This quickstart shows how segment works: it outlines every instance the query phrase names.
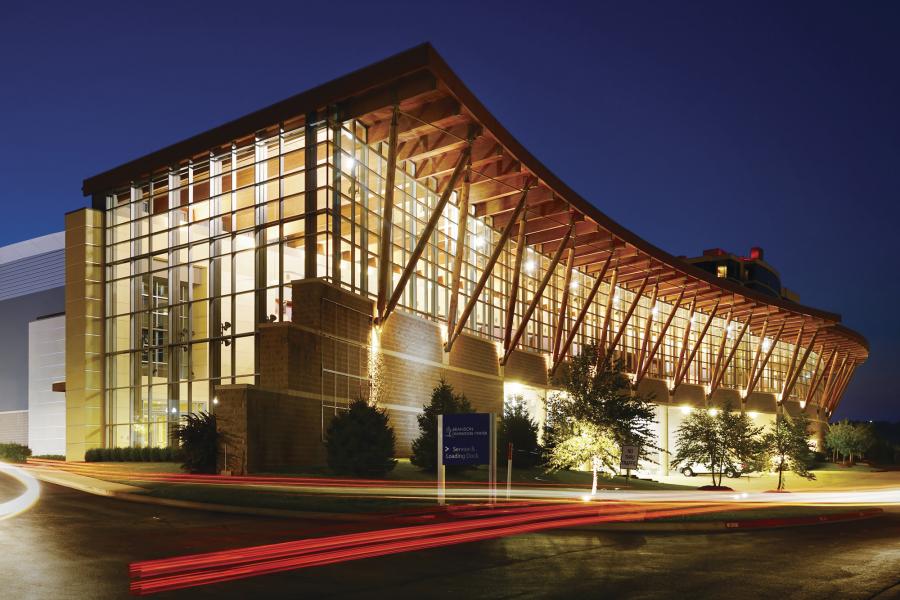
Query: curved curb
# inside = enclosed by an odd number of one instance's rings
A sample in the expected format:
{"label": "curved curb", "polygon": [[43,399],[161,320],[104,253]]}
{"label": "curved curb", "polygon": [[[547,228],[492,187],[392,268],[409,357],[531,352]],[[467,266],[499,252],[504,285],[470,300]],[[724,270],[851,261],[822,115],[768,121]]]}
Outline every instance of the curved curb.
{"label": "curved curb", "polygon": [[80,476],[76,479],[69,477],[58,477],[44,470],[36,469],[30,471],[38,480],[94,495],[133,502],[162,506],[223,513],[255,516],[359,522],[369,520],[378,515],[362,513],[338,513],[299,511],[282,509],[225,505],[155,497],[139,493],[139,487],[103,481],[103,485],[93,484],[94,478]]}
{"label": "curved curb", "polygon": [[718,533],[808,526],[864,520],[883,516],[885,511],[879,507],[842,513],[792,518],[770,519],[753,519],[738,521],[730,520],[702,522],[656,522],[650,521],[601,524],[569,529],[580,531],[637,532],[655,533],[674,532]]}

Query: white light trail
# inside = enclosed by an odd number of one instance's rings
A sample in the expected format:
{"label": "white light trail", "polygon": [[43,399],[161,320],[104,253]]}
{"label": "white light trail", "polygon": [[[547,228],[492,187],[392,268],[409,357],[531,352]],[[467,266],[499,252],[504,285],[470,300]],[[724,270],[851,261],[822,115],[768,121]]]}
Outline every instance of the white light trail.
{"label": "white light trail", "polygon": [[4,463],[0,462],[0,471],[19,481],[25,488],[24,492],[16,498],[0,504],[0,520],[2,520],[13,517],[27,510],[38,500],[40,493],[40,484],[35,478],[20,468]]}

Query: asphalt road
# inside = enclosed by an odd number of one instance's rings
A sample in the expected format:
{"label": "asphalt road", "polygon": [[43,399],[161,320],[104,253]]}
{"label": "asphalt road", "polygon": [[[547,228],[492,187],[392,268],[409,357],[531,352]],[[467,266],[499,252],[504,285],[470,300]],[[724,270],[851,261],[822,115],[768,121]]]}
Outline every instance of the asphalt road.
{"label": "asphalt road", "polygon": [[[870,521],[748,533],[696,534],[653,534],[564,531],[526,535],[346,563],[162,594],[158,598],[478,598],[544,597],[575,598],[900,598],[900,513]],[[149,506],[93,496],[43,483],[41,500],[30,511],[0,522],[0,598],[127,598],[129,562],[351,531],[356,525],[234,516]],[[0,500],[15,495],[18,484],[0,474]]]}

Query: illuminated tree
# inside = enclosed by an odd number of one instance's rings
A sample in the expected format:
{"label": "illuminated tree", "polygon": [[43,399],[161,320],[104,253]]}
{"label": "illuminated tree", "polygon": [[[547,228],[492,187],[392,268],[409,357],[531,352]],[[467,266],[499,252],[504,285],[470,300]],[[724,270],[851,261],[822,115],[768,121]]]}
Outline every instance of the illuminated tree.
{"label": "illuminated tree", "polygon": [[563,382],[565,393],[548,398],[547,407],[548,416],[545,437],[548,448],[548,467],[558,469],[590,465],[593,475],[592,491],[596,491],[598,473],[603,466],[613,473],[617,470],[621,447],[625,445],[638,446],[640,458],[650,458],[650,449],[656,449],[653,427],[655,412],[650,396],[642,396],[632,391],[630,381],[624,372],[622,362],[601,361],[598,366],[596,345],[587,345],[572,361]]}
{"label": "illuminated tree", "polygon": [[809,443],[809,423],[805,413],[801,412],[793,418],[786,414],[777,419],[770,429],[763,437],[763,443],[770,456],[778,475],[778,490],[784,489],[785,472],[791,472],[805,479],[814,480],[816,476],[808,470],[807,464],[812,449]]}
{"label": "illuminated tree", "polygon": [[731,412],[731,405],[727,404],[720,410],[697,410],[690,413],[682,422],[677,431],[676,453],[671,462],[672,468],[700,464],[708,468],[711,474],[713,486],[721,486],[722,476],[727,473],[740,473],[747,464],[757,463],[764,449],[760,437],[763,428],[754,426],[747,414]]}

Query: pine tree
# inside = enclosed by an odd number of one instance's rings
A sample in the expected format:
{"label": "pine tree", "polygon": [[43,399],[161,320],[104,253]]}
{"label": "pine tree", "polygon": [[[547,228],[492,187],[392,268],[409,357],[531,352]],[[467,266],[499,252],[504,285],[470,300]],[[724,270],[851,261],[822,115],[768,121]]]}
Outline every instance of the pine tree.
{"label": "pine tree", "polygon": [[537,463],[541,455],[541,450],[538,440],[538,425],[529,415],[523,403],[519,402],[514,402],[505,407],[503,416],[498,427],[498,452],[500,456],[499,464],[505,464],[507,447],[508,443],[513,443],[513,466],[520,468],[530,468]]}
{"label": "pine tree", "polygon": [[[411,463],[424,471],[437,472],[437,417],[442,414],[469,413],[474,412],[465,396],[461,394],[455,394],[452,387],[445,379],[441,378],[439,382],[433,389],[429,403],[423,406],[423,411],[417,418],[420,434],[413,442],[412,449]],[[453,471],[461,468],[448,466],[447,471]]]}
{"label": "pine tree", "polygon": [[387,412],[369,404],[364,399],[358,399],[350,404],[349,410],[340,413],[331,421],[326,434],[326,448],[328,465],[335,473],[372,477],[382,477],[394,468],[395,437],[393,429],[389,426]]}

